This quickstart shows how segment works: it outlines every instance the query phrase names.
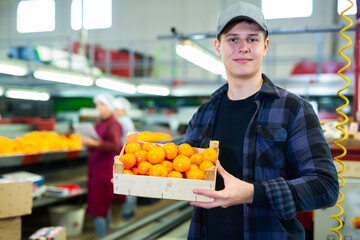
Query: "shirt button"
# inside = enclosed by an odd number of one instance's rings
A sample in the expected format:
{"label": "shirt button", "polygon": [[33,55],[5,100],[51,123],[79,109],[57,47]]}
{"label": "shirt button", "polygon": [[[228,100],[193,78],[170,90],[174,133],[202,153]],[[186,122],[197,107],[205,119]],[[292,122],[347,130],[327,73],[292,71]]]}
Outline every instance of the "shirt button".
{"label": "shirt button", "polygon": [[200,141],[203,137],[204,136],[199,136]]}
{"label": "shirt button", "polygon": [[269,137],[272,141],[274,138],[274,136],[272,135]]}

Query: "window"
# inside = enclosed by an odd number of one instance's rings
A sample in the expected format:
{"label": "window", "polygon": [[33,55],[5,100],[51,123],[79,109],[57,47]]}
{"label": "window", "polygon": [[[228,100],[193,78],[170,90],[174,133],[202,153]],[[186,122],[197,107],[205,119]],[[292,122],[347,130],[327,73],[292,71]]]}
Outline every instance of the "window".
{"label": "window", "polygon": [[[82,11],[83,13],[83,27],[86,29],[93,29],[110,28],[112,24],[112,0],[100,0],[102,1],[96,0],[72,0],[71,9],[71,26],[73,30],[77,30],[81,29],[82,25]],[[83,12],[81,5],[83,1]]]}
{"label": "window", "polygon": [[17,13],[17,31],[21,33],[36,32],[44,32],[53,31],[55,28],[55,4],[54,0],[29,0],[25,1],[23,0],[18,4]]}
{"label": "window", "polygon": [[[342,11],[351,6],[351,3],[347,0],[338,0],[337,10],[339,15],[340,15]],[[356,1],[351,1],[354,3],[351,9],[350,9],[344,14],[347,15],[352,15],[356,14],[356,10],[357,8]]]}
{"label": "window", "polygon": [[266,19],[272,19],[291,18],[308,17],[312,15],[313,9],[313,0],[262,0],[262,10],[264,15]]}

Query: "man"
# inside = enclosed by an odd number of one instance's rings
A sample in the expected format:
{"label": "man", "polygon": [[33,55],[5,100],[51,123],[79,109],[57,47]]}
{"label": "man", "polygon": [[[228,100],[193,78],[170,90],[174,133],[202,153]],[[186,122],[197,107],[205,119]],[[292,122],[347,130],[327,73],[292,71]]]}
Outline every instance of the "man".
{"label": "man", "polygon": [[214,42],[216,54],[221,57],[226,69],[227,83],[212,94],[208,102],[204,103],[190,121],[184,141],[195,147],[208,147],[210,139],[220,141],[219,159],[216,163],[218,173],[215,191],[195,189],[194,193],[214,198],[214,202],[190,202],[195,206],[190,227],[188,239],[304,239],[304,229],[296,219],[296,213],[331,206],[336,203],[339,189],[336,170],[332,158],[317,117],[310,104],[298,96],[276,86],[262,72],[262,59],[266,55],[269,44],[267,25],[260,9],[253,5],[240,2],[221,13],[218,20],[217,37]]}

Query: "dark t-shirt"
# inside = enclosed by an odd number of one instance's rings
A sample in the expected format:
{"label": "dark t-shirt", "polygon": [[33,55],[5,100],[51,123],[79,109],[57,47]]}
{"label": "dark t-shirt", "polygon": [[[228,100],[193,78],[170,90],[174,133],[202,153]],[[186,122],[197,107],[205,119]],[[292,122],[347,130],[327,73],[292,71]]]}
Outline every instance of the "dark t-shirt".
{"label": "dark t-shirt", "polygon": [[[238,100],[234,101],[230,100],[226,94],[222,99],[220,104],[215,126],[214,131],[213,139],[219,141],[219,160],[223,168],[228,172],[237,178],[242,179],[243,162],[242,162],[244,139],[245,133],[249,123],[256,110],[256,105],[254,101],[255,94],[243,100]],[[207,232],[208,240],[212,239],[216,240],[221,239],[225,239],[229,240],[234,239],[243,239],[243,205],[238,205],[225,208],[219,207],[207,210],[206,216]],[[216,180],[216,190],[220,190],[224,188],[223,178],[218,173]]]}

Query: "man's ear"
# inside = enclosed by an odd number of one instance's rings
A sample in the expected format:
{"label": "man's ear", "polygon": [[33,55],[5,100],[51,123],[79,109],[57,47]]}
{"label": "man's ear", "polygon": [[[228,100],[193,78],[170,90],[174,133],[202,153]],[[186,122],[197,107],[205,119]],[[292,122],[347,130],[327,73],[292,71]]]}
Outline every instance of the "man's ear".
{"label": "man's ear", "polygon": [[214,46],[216,54],[218,57],[221,57],[220,45],[220,41],[217,39],[215,39],[214,42]]}

